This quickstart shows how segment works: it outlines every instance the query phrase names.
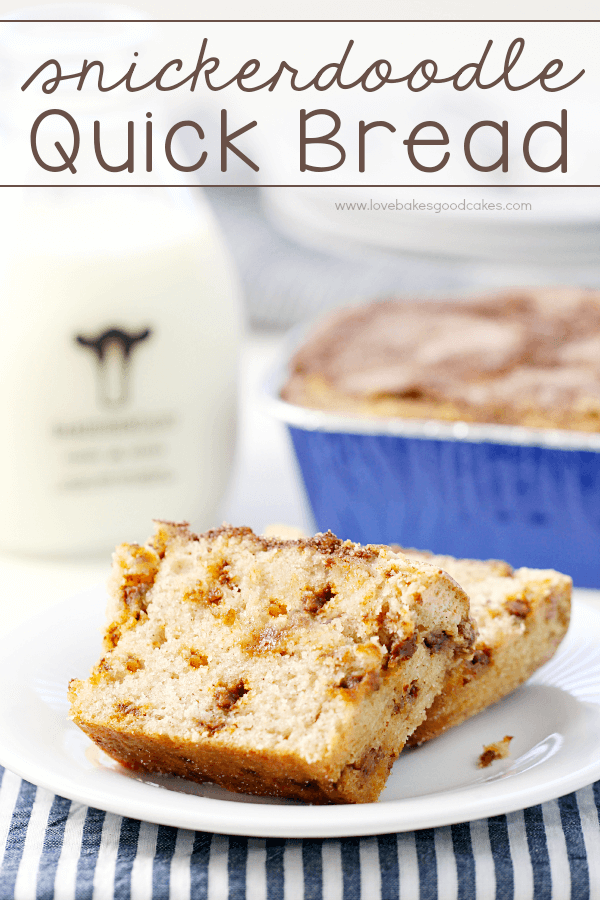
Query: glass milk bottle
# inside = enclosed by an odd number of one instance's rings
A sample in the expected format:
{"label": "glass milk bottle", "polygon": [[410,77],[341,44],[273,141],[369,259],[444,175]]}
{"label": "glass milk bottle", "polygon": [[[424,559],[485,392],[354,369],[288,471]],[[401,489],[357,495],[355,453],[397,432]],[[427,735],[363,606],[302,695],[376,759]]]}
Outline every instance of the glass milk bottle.
{"label": "glass milk bottle", "polygon": [[[0,449],[0,550],[61,555],[108,552],[119,541],[143,540],[151,531],[151,519],[188,520],[199,530],[212,526],[231,466],[235,431],[237,367],[241,329],[240,303],[234,277],[215,222],[200,189],[158,187],[178,174],[154,169],[144,187],[57,187],[56,176],[33,168],[29,159],[19,182],[41,187],[2,187],[0,263],[0,416],[4,434]],[[5,117],[19,104],[4,105],[5,173],[23,162],[10,158],[12,135],[23,135],[22,124]],[[29,122],[43,109],[58,106],[73,110],[69,100],[39,99],[39,109],[22,105]],[[117,134],[112,148],[110,116],[102,119],[107,157],[124,144]],[[79,181],[89,176],[90,164],[81,151]],[[94,168],[95,183],[116,181],[116,177]],[[85,104],[94,98],[79,101],[78,121],[86,128]],[[137,117],[129,110],[115,122]]]}

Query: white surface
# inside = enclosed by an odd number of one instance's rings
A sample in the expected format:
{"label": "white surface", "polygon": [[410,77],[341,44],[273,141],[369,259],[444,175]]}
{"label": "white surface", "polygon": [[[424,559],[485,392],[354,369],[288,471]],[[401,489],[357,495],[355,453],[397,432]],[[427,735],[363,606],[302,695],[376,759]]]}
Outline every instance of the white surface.
{"label": "white surface", "polygon": [[[600,612],[584,604],[576,604],[571,629],[557,655],[525,685],[503,701],[431,743],[400,755],[379,803],[352,806],[317,807],[231,794],[212,785],[198,785],[178,779],[135,775],[114,763],[68,720],[67,685],[71,677],[84,677],[98,657],[104,610],[104,592],[98,588],[75,597],[13,631],[0,664],[0,762],[27,779],[66,797],[123,815],[173,826],[249,836],[324,837],[373,834],[435,826],[504,813],[548,800],[584,786],[600,777]],[[514,735],[510,757],[482,770],[476,764],[483,745],[502,739],[507,734]]]}

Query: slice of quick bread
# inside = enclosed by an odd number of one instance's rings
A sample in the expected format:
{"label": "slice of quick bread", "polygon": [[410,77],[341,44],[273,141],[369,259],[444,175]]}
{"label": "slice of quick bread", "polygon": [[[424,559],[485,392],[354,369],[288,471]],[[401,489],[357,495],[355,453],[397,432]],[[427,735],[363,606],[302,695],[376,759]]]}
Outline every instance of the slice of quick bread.
{"label": "slice of quick bread", "polygon": [[88,680],[70,682],[71,718],[109,755],[132,769],[175,774],[201,782],[211,781],[231,790],[324,803],[376,801],[393,762],[422,719],[461,654],[470,653],[474,638],[467,595],[448,574],[426,561],[410,561],[386,546],[360,546],[327,533],[309,539],[285,540],[256,536],[250,529],[226,527],[195,536],[184,524],[157,523],[156,536],[146,545],[121,545],[115,552],[103,656]]}
{"label": "slice of quick bread", "polygon": [[471,613],[479,632],[472,653],[463,659],[448,675],[442,691],[435,699],[423,722],[409,738],[408,745],[420,744],[442,733],[499,700],[524,682],[543,664],[551,658],[568,629],[572,587],[571,578],[552,570],[513,569],[506,562],[465,560],[408,549],[400,551],[416,562],[428,562],[448,572],[469,595]]}
{"label": "slice of quick bread", "polygon": [[[543,664],[551,658],[567,631],[570,617],[572,583],[569,577],[553,570],[513,569],[508,563],[496,560],[485,561],[462,559],[392,545],[393,549],[416,562],[428,562],[448,572],[461,586],[470,597],[470,609],[478,634],[472,652],[463,658],[449,671],[442,690],[435,699],[424,720],[406,742],[410,746],[420,744],[442,733],[499,700],[524,682]],[[302,532],[289,526],[273,525],[266,529],[266,534],[300,536]]]}

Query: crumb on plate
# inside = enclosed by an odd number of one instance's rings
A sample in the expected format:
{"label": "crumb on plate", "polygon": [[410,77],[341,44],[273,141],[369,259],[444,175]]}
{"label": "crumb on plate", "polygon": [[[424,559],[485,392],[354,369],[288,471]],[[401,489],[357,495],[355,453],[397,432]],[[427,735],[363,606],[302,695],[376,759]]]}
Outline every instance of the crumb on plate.
{"label": "crumb on plate", "polygon": [[483,768],[487,767],[493,762],[499,759],[503,759],[509,756],[509,745],[514,736],[507,736],[500,741],[488,745],[484,745],[483,751],[480,755],[478,763],[478,768]]}

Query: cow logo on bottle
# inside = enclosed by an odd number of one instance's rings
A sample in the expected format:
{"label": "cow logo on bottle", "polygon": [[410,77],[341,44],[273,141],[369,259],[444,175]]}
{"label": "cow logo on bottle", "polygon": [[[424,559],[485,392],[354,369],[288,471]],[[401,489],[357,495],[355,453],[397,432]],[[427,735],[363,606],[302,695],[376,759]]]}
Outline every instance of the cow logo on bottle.
{"label": "cow logo on bottle", "polygon": [[136,347],[151,336],[152,332],[150,328],[133,333],[112,326],[96,336],[76,335],[75,340],[79,345],[92,351],[96,358],[97,393],[99,403],[106,407],[118,407],[126,404],[129,398],[129,380],[133,352]]}

